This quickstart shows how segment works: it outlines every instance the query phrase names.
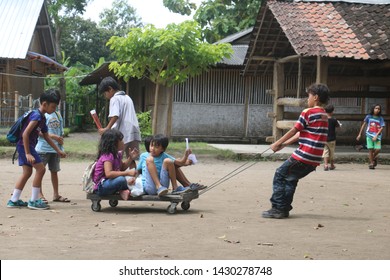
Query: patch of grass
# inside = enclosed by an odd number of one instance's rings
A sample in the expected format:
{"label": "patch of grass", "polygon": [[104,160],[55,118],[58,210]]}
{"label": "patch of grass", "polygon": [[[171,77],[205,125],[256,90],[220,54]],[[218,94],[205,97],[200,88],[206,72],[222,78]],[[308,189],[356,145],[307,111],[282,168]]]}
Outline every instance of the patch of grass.
{"label": "patch of grass", "polygon": [[[81,137],[72,137],[72,133],[70,133],[70,137],[65,137],[64,141],[65,143],[65,150],[67,154],[67,160],[92,160],[96,158],[99,137],[86,137],[85,139]],[[213,147],[204,142],[191,142],[190,147],[193,153],[198,157],[209,157],[219,159],[240,160],[236,154],[229,150],[222,150]],[[166,152],[179,159],[183,156],[186,148],[186,144],[183,140],[182,142],[170,142]],[[5,158],[10,157],[11,159],[15,150],[15,146],[4,146],[0,145],[0,157]],[[142,141],[140,147],[141,153],[146,150]],[[9,144],[9,142],[5,139],[4,144]]]}
{"label": "patch of grass", "polygon": [[74,138],[70,137],[66,137],[65,139],[64,137],[64,143],[65,151],[67,154],[67,158],[70,159],[80,160],[87,159],[95,159],[97,154],[98,141],[98,137],[96,137],[96,140],[86,139]]}

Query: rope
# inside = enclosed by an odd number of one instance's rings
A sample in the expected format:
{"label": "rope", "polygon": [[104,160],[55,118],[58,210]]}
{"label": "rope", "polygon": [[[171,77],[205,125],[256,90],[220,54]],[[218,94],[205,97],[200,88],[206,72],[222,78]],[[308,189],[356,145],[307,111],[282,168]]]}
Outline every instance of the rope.
{"label": "rope", "polygon": [[[209,186],[205,189],[199,192],[199,196],[200,195],[210,190],[224,182],[239,174],[244,171],[258,163],[256,162],[254,162],[250,164],[250,162],[245,162],[245,163],[235,169],[221,178],[216,181]],[[271,148],[269,147],[261,153],[260,152],[260,156],[261,156]],[[248,165],[249,163],[249,166],[245,166]]]}

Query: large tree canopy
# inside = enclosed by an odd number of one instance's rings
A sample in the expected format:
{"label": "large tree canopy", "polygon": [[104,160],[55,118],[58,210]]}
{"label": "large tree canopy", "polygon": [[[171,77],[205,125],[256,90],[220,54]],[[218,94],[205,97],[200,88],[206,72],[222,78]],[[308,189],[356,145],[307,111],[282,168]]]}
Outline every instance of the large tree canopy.
{"label": "large tree canopy", "polygon": [[96,23],[88,19],[84,19],[78,16],[71,18],[64,18],[63,20],[65,24],[62,31],[63,36],[61,36],[61,45],[70,61],[70,65],[74,65],[78,62],[85,65],[91,66],[96,64],[102,56],[107,60],[112,60],[113,58],[112,54],[109,48],[106,44],[112,34],[109,30],[103,28],[99,28]]}
{"label": "large tree canopy", "polygon": [[124,0],[114,0],[112,4],[112,9],[104,9],[103,12],[99,14],[100,21],[98,26],[108,30],[114,35],[118,36],[122,36],[126,35],[131,28],[136,27],[142,27],[141,18],[138,16],[135,8],[128,4],[128,1]]}
{"label": "large tree canopy", "polygon": [[184,15],[190,15],[193,10],[196,10],[194,18],[201,26],[203,34],[203,39],[211,43],[219,40],[229,35],[254,26],[257,14],[260,6],[261,0],[204,0],[198,8],[196,6],[191,0],[163,0],[163,3],[170,11]]}
{"label": "large tree canopy", "polygon": [[194,15],[194,19],[199,22],[203,30],[204,38],[209,42],[215,42],[227,36],[248,28],[253,27],[260,7],[261,0],[207,0],[202,3]]}
{"label": "large tree canopy", "polygon": [[191,15],[192,11],[192,10],[196,10],[197,7],[195,3],[191,2],[191,0],[163,0],[163,5],[169,9],[171,11],[175,13],[178,13],[182,15]]}
{"label": "large tree canopy", "polygon": [[155,101],[155,105],[153,113],[153,133],[156,132],[156,123],[159,85],[165,85],[169,86],[183,82],[189,77],[199,74],[206,69],[220,61],[225,57],[231,56],[232,50],[230,44],[222,44],[214,45],[201,41],[201,31],[199,25],[193,21],[187,21],[180,24],[169,24],[166,28],[162,29],[156,28],[152,25],[148,25],[143,28],[133,28],[126,37],[119,37],[115,36],[110,39],[108,43],[119,61],[110,64],[110,69],[114,71],[117,76],[122,77],[127,81],[131,77],[141,78],[145,76],[156,84]]}
{"label": "large tree canopy", "polygon": [[231,54],[232,50],[230,44],[224,44],[212,45],[201,41],[201,30],[195,21],[186,21],[180,24],[170,24],[165,28],[156,28],[152,25],[148,25],[143,28],[133,28],[126,37],[119,37],[115,36],[110,39],[108,43],[118,60],[109,66],[115,71],[115,73],[127,80],[131,77],[141,78],[146,75],[154,82],[159,84],[171,86],[176,83],[184,82],[190,76],[199,74],[207,68],[215,64]]}

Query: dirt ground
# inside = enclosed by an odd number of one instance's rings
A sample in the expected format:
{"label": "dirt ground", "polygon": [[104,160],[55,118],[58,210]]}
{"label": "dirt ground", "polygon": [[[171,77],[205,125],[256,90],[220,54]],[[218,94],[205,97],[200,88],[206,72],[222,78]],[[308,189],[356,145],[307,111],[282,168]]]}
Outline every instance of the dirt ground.
{"label": "dirt ground", "polygon": [[[71,199],[71,203],[50,202],[51,210],[39,211],[7,208],[6,204],[13,189],[13,185],[22,170],[16,165],[12,165],[9,159],[1,159],[0,202],[2,209],[0,216],[0,256],[2,260],[17,259],[71,259],[126,259],[207,260],[211,259],[230,260],[285,260],[322,259],[351,260],[390,259],[389,165],[380,165],[374,170],[370,170],[364,164],[338,164],[336,170],[325,172],[320,168],[299,182],[290,219],[277,220],[261,218],[261,211],[270,208],[271,185],[274,172],[281,162],[260,162],[193,200],[189,211],[183,211],[179,206],[176,215],[166,214],[168,202],[141,202],[119,201],[119,205],[113,208],[108,205],[108,201],[102,201],[102,212],[93,212],[89,201],[80,187],[82,173],[88,162],[75,162],[67,159],[63,160],[60,175],[60,186],[61,194]],[[229,162],[199,158],[199,164],[183,169],[187,176],[195,182],[210,185],[242,165],[244,162]],[[50,176],[45,176],[43,184],[46,197],[52,198]],[[28,200],[31,194],[31,178],[22,194],[22,200]]]}

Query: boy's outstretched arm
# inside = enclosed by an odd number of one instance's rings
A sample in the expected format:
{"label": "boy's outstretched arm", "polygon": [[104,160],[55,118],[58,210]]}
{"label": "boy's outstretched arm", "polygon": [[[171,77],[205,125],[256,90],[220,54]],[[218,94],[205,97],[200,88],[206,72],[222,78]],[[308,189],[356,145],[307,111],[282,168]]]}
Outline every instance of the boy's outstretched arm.
{"label": "boy's outstretched arm", "polygon": [[273,151],[276,152],[280,150],[286,146],[296,142],[299,138],[299,132],[297,128],[293,127],[284,135],[270,146]]}
{"label": "boy's outstretched arm", "polygon": [[67,157],[66,156],[66,153],[60,150],[57,146],[49,136],[50,135],[46,132],[47,133],[42,133],[43,137],[50,146],[63,158]]}

